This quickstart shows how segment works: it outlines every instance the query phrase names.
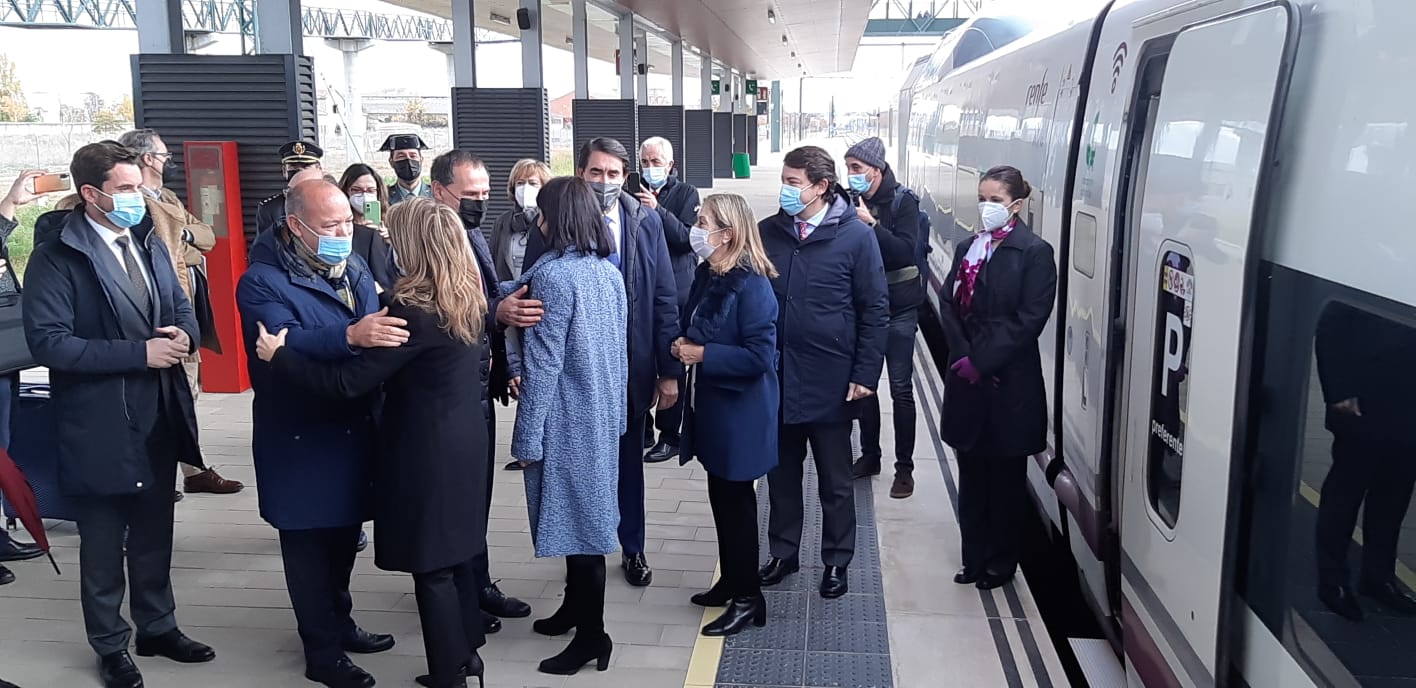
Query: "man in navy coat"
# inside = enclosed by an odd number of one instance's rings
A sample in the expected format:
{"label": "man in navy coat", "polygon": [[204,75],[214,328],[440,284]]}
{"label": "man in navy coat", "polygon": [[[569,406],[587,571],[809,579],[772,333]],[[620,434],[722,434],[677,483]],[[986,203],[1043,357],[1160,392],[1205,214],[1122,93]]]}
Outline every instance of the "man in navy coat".
{"label": "man in navy coat", "polygon": [[254,354],[259,322],[272,332],[288,330],[287,345],[312,358],[335,360],[357,356],[361,348],[398,346],[407,340],[406,322],[379,310],[377,292],[370,270],[352,250],[353,221],[349,202],[338,187],[321,179],[297,183],[288,195],[286,224],[259,236],[251,249],[251,265],[238,284],[237,294],[253,390],[253,451],[262,517],[279,530],[286,580],[305,654],[308,679],[328,686],[366,688],[375,679],[350,661],[345,652],[368,653],[391,649],[394,637],[368,633],[354,624],[349,586],[361,524],[370,516],[371,466],[377,395],[349,401],[326,398],[272,375],[272,368]]}
{"label": "man in navy coat", "polygon": [[[630,158],[624,146],[614,139],[601,137],[588,141],[577,154],[577,174],[588,183],[599,198],[616,247],[608,259],[623,273],[628,301],[628,420],[626,433],[621,437],[618,493],[620,513],[619,537],[623,553],[622,566],[627,581],[633,586],[648,586],[653,575],[644,554],[645,536],[644,425],[651,405],[662,411],[676,404],[682,364],[671,354],[672,341],[678,336],[678,291],[660,217],[622,189]],[[540,321],[541,303],[515,294],[499,302],[498,321],[507,326],[529,327]],[[545,249],[537,242],[528,243],[525,265],[532,265]]]}
{"label": "man in navy coat", "polygon": [[854,553],[856,524],[850,436],[853,420],[861,415],[860,401],[873,394],[882,372],[889,314],[888,290],[878,243],[872,230],[860,220],[839,185],[832,157],[822,148],[807,146],[789,152],[784,158],[779,213],[758,223],[765,249],[779,276],[772,281],[779,301],[778,336],[782,390],[778,466],[769,475],[770,518],[767,532],[771,558],[761,570],[762,585],[773,586],[798,569],[803,521],[802,482],[808,443],[816,466],[822,511],[821,556],[825,567],[819,590],[823,598],[836,598],[848,592],[847,570]]}
{"label": "man in navy coat", "polygon": [[154,237],[141,192],[142,177],[135,152],[111,140],[86,145],[75,152],[69,169],[80,202],[75,209],[49,212],[36,222],[36,248],[29,261],[23,318],[26,341],[36,363],[49,367],[54,413],[59,422],[56,443],[60,489],[78,506],[81,602],[88,642],[99,656],[99,672],[106,688],[139,688],[144,679],[127,652],[132,629],[120,615],[126,586],[131,591],[130,610],[137,629],[136,650],[140,656],[161,656],[182,663],[210,662],[216,656],[212,648],[186,637],[178,627],[170,575],[173,538],[173,488],[178,460],[201,467],[194,403],[179,362],[196,350],[201,337],[192,307],[180,287],[164,242]]}

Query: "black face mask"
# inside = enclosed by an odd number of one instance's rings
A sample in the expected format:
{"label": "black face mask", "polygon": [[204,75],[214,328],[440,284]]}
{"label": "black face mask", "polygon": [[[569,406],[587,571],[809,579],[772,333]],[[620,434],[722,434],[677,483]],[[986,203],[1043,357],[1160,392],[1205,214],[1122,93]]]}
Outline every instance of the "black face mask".
{"label": "black face mask", "polygon": [[421,175],[421,165],[420,161],[411,159],[404,159],[393,162],[393,168],[398,179],[404,182],[412,182],[419,179]]}
{"label": "black face mask", "polygon": [[300,172],[304,168],[291,168],[285,172],[285,178],[288,183],[294,176]]}
{"label": "black face mask", "polygon": [[168,158],[162,170],[162,176],[165,183],[173,181],[184,181],[181,165],[171,158]]}
{"label": "black face mask", "polygon": [[479,227],[484,217],[486,201],[466,198],[459,199],[459,206],[458,211],[460,217],[468,229]]}

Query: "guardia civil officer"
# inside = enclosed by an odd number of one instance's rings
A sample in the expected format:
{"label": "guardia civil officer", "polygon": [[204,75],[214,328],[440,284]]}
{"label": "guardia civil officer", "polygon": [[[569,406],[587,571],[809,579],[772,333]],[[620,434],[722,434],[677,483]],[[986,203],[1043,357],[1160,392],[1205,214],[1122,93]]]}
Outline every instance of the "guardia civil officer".
{"label": "guardia civil officer", "polygon": [[[311,142],[297,140],[286,143],[279,151],[283,175],[287,182],[296,174],[305,169],[312,167],[323,170],[321,160],[324,152],[319,146]],[[263,200],[258,204],[256,216],[258,233],[262,233],[283,225],[285,221],[285,199],[288,188],[279,193]]]}
{"label": "guardia civil officer", "polygon": [[426,144],[417,134],[395,134],[388,137],[380,148],[380,152],[388,152],[389,162],[394,170],[397,182],[389,188],[389,202],[392,206],[413,197],[432,198],[432,191],[430,185],[424,183],[422,177],[423,150],[429,149]]}

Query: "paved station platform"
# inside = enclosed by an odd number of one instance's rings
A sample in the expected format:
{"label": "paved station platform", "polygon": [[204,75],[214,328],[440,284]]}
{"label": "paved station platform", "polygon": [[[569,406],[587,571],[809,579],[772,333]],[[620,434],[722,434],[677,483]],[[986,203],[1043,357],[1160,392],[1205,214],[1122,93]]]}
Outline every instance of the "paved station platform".
{"label": "paved station platform", "polygon": [[[955,513],[956,469],[938,438],[939,378],[921,338],[917,352],[917,488],[912,499],[890,499],[891,420],[883,419],[886,470],[874,481],[857,481],[858,550],[850,572],[851,593],[835,601],[818,596],[820,512],[809,484],[801,572],[768,592],[769,624],[726,640],[700,637],[697,629],[720,612],[692,606],[687,598],[712,584],[717,565],[715,537],[702,468],[670,462],[646,466],[649,562],[655,571],[652,587],[627,586],[612,555],[606,595],[607,629],[617,645],[610,670],[562,678],[537,673],[537,662],[560,651],[569,638],[544,638],[531,632],[531,619],[509,619],[480,652],[487,662],[486,685],[497,688],[674,688],[728,686],[828,688],[1067,685],[1022,575],[1013,585],[990,593],[951,583],[960,551]],[[303,679],[303,660],[283,576],[276,533],[257,513],[258,490],[250,456],[250,395],[204,395],[198,405],[205,455],[227,477],[243,481],[248,488],[233,496],[191,495],[177,505],[173,567],[178,622],[191,636],[214,646],[219,656],[211,664],[190,666],[157,659],[136,658],[152,688],[277,688],[315,685]],[[54,522],[49,533],[62,574],[57,577],[44,559],[11,565],[19,581],[0,588],[0,676],[25,688],[74,688],[100,685],[84,633],[78,596],[78,537],[73,523]],[[493,576],[506,593],[529,601],[538,619],[558,608],[565,578],[561,559],[534,559],[520,473],[504,471],[514,410],[500,407],[496,483],[488,537]],[[356,621],[371,631],[394,633],[399,644],[387,653],[353,658],[386,686],[412,686],[425,665],[411,576],[377,570],[370,550],[360,554],[351,585]],[[764,154],[749,180],[718,180],[711,192],[743,193],[761,217],[776,211],[780,157]],[[844,152],[843,140],[823,142],[838,156]]]}

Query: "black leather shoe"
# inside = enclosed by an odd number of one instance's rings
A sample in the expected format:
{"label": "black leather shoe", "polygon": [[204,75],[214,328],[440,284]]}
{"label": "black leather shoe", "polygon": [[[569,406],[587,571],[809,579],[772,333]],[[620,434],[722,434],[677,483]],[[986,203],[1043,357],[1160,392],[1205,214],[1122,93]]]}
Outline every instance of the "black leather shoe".
{"label": "black leather shoe", "polygon": [[143,677],[126,650],[121,650],[99,658],[99,672],[105,688],[142,688],[144,684]]}
{"label": "black leather shoe", "polygon": [[1344,584],[1337,586],[1320,586],[1318,592],[1318,598],[1328,609],[1342,617],[1354,622],[1363,621],[1364,613],[1353,590]]}
{"label": "black leather shoe", "polygon": [[484,625],[484,634],[494,634],[499,632],[503,626],[502,621],[497,617],[484,611],[482,611],[482,618]]}
{"label": "black leather shoe", "polygon": [[1416,599],[1409,593],[1396,581],[1388,579],[1386,582],[1374,584],[1364,583],[1360,589],[1361,594],[1375,600],[1388,609],[1401,615],[1416,615]]}
{"label": "black leather shoe", "polygon": [[652,581],[652,572],[643,553],[623,555],[622,566],[626,580],[631,586],[642,587],[650,585]]}
{"label": "black leather shoe", "polygon": [[504,470],[511,471],[520,471],[524,469],[524,468],[520,461],[514,459],[504,466]]}
{"label": "black leather shoe", "polygon": [[848,581],[846,568],[838,566],[829,566],[824,569],[820,589],[821,596],[826,599],[834,599],[848,593]]}
{"label": "black leather shoe", "polygon": [[979,577],[974,585],[980,590],[992,590],[1003,586],[1012,581],[1014,574],[997,574],[985,571]]}
{"label": "black leather shoe", "polygon": [[881,459],[878,457],[867,457],[863,456],[853,464],[852,469],[853,478],[858,479],[873,477],[881,474]]}
{"label": "black leather shoe", "polygon": [[971,585],[976,583],[980,577],[980,573],[965,567],[957,571],[953,579],[955,583],[961,585]]}
{"label": "black leather shoe", "polygon": [[722,584],[720,580],[719,584],[715,585],[706,591],[694,594],[690,599],[693,604],[705,607],[719,607],[726,606],[732,599],[731,595]]}
{"label": "black leather shoe", "polygon": [[679,449],[677,446],[664,441],[661,441],[650,449],[644,458],[644,463],[659,463],[668,461],[679,456]]}
{"label": "black leather shoe", "polygon": [[186,497],[182,491],[174,490],[173,497],[174,503],[181,502]]}
{"label": "black leather shoe", "polygon": [[359,667],[355,665],[346,657],[341,657],[335,663],[321,667],[308,667],[305,674],[308,680],[324,685],[330,688],[371,688],[377,684],[374,677]]}
{"label": "black leather shoe", "polygon": [[788,576],[799,571],[799,561],[795,559],[784,559],[773,557],[759,569],[759,581],[762,586],[769,587],[779,584]]}
{"label": "black leather shoe", "polygon": [[342,639],[342,649],[347,652],[359,654],[372,654],[386,651],[394,647],[396,641],[392,634],[379,634],[371,633],[356,626],[352,632]]}
{"label": "black leather shoe", "polygon": [[0,586],[6,585],[12,583],[16,580],[15,576],[12,571],[0,564]]}
{"label": "black leather shoe", "polygon": [[529,604],[516,598],[506,596],[495,583],[481,590],[480,599],[480,606],[483,611],[501,618],[524,618],[529,616],[532,610]]}
{"label": "black leather shoe", "polygon": [[582,638],[582,634],[578,633],[566,649],[556,656],[543,660],[538,667],[539,672],[556,675],[574,675],[584,666],[591,661],[595,662],[597,671],[607,671],[614,645],[607,634],[603,634],[598,638]]}
{"label": "black leather shoe", "polygon": [[767,608],[765,597],[760,593],[755,596],[733,598],[723,614],[702,628],[702,634],[709,637],[734,635],[746,629],[749,623],[757,627],[765,627]]}
{"label": "black leather shoe", "polygon": [[368,547],[368,542],[367,533],[361,528],[356,547],[356,552],[362,552]]}
{"label": "black leather shoe", "polygon": [[211,647],[188,638],[177,628],[162,635],[149,638],[139,636],[136,641],[135,648],[137,654],[144,657],[161,656],[180,663],[204,663],[213,660],[216,655]]}
{"label": "black leather shoe", "polygon": [[0,562],[24,561],[38,558],[44,554],[43,550],[33,544],[20,543],[5,535],[0,545]]}

